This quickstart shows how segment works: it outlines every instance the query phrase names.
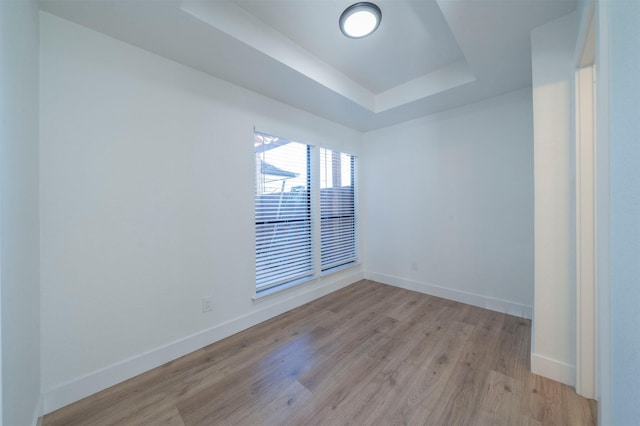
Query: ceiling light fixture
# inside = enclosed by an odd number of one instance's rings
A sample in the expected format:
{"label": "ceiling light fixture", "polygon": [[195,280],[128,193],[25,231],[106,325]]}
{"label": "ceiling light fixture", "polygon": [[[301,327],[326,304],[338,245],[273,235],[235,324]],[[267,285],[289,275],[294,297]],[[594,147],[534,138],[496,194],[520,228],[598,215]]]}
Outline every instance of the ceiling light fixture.
{"label": "ceiling light fixture", "polygon": [[348,7],[341,15],[339,21],[339,25],[342,32],[345,36],[352,38],[362,38],[374,32],[379,26],[382,17],[380,8],[375,4],[368,2],[359,2]]}

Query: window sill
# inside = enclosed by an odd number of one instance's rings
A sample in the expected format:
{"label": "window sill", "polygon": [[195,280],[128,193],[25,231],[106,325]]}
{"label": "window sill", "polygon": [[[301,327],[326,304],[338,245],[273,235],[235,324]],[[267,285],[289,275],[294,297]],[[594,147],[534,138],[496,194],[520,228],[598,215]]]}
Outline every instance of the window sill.
{"label": "window sill", "polygon": [[253,303],[258,303],[273,296],[284,292],[291,289],[300,287],[308,285],[317,280],[317,277],[313,276],[311,277],[307,277],[263,290],[256,292],[252,298]]}
{"label": "window sill", "polygon": [[320,276],[322,277],[326,276],[348,269],[360,266],[361,264],[359,260],[355,260],[355,261],[342,265],[337,266],[326,270],[321,272]]}
{"label": "window sill", "polygon": [[351,268],[355,268],[361,266],[361,261],[354,261],[356,262],[343,265],[321,272],[320,276],[316,276],[308,277],[297,280],[274,287],[263,290],[255,293],[252,299],[254,304],[267,300],[276,295],[286,292],[295,288],[305,287],[312,284],[317,281],[319,277],[325,277],[329,275],[343,271]]}

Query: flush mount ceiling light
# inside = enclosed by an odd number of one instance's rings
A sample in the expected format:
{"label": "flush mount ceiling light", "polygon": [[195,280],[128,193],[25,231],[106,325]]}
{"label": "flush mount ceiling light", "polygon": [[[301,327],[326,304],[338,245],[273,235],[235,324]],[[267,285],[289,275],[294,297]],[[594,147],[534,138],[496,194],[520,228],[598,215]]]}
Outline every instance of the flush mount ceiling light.
{"label": "flush mount ceiling light", "polygon": [[352,38],[362,38],[374,32],[378,27],[381,20],[381,11],[377,5],[369,2],[359,2],[348,7],[341,15],[339,21],[339,25],[342,32],[345,36]]}

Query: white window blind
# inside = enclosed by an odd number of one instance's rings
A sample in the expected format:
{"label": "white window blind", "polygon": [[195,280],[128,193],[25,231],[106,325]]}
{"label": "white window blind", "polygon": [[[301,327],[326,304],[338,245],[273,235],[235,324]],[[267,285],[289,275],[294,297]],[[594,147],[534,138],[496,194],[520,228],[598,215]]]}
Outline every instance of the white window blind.
{"label": "white window blind", "polygon": [[321,270],[325,271],[357,261],[356,236],[355,177],[354,172],[355,158],[351,155],[327,149],[320,148],[320,200],[321,232]]}
{"label": "white window blind", "polygon": [[313,276],[312,224],[310,186],[310,162],[311,146],[256,132],[254,141],[256,172],[255,197],[256,248],[256,291],[264,290],[275,286]]}

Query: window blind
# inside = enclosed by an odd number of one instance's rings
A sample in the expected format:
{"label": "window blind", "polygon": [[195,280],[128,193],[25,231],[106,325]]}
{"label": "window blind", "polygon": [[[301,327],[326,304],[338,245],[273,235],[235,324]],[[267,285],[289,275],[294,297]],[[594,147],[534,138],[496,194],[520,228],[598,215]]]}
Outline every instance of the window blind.
{"label": "window blind", "polygon": [[257,132],[254,137],[256,173],[255,193],[256,261],[256,291],[264,290],[282,284],[305,278],[313,275],[312,227],[310,188],[310,146]]}
{"label": "window blind", "polygon": [[321,270],[325,271],[357,261],[356,240],[355,179],[354,171],[355,158],[351,155],[327,149],[320,148],[320,206],[321,228]]}

